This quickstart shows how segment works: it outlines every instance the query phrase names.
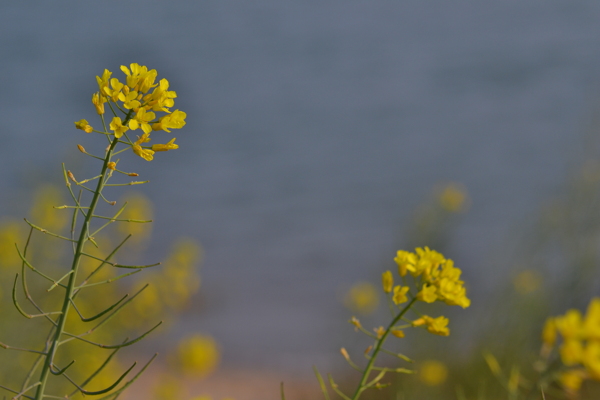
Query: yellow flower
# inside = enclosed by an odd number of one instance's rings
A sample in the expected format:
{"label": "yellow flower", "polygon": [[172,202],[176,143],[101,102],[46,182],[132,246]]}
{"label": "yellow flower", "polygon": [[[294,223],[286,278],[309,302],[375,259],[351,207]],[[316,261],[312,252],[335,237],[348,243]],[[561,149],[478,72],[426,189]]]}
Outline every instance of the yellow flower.
{"label": "yellow flower", "polygon": [[419,379],[424,383],[429,386],[437,386],[445,382],[448,374],[448,370],[444,363],[437,360],[428,360],[421,363],[421,367],[419,369]]}
{"label": "yellow flower", "polygon": [[524,270],[519,273],[513,280],[513,284],[517,292],[522,295],[526,295],[533,292],[537,291],[540,287],[542,283],[542,279],[541,275],[537,272],[532,270]]}
{"label": "yellow flower", "polygon": [[149,133],[145,133],[141,136],[137,138],[139,139],[132,145],[132,149],[135,154],[141,157],[147,161],[153,160],[154,151],[149,149],[143,148],[139,145],[150,141]]}
{"label": "yellow flower", "polygon": [[385,328],[383,326],[379,326],[381,327],[375,328],[373,329],[376,334],[377,338],[379,339],[383,336],[385,332]]}
{"label": "yellow flower", "polygon": [[110,162],[107,164],[107,168],[111,170],[115,170],[116,168],[116,163],[114,162]]}
{"label": "yellow flower", "polygon": [[449,321],[448,318],[442,316],[435,318],[425,315],[422,316],[422,317],[412,322],[412,326],[420,326],[427,325],[427,330],[431,333],[436,334],[442,336],[449,336],[449,330],[447,327]]}
{"label": "yellow flower", "polygon": [[74,123],[77,129],[83,130],[87,133],[91,133],[93,130],[92,126],[90,126],[87,120],[83,119],[82,119]]}
{"label": "yellow flower", "polygon": [[127,86],[133,90],[144,93],[148,91],[150,88],[155,87],[154,81],[157,76],[157,71],[153,69],[149,71],[146,66],[141,66],[135,62],[130,65],[131,70],[125,66],[121,66],[121,70],[127,75],[126,82],[127,80]]}
{"label": "yellow flower", "polygon": [[586,338],[597,340],[600,340],[600,298],[597,297],[592,299],[587,309],[583,324],[583,328],[584,332]]}
{"label": "yellow flower", "polygon": [[408,292],[409,288],[408,286],[402,287],[398,285],[394,287],[392,301],[397,305],[405,302],[408,301],[406,294]]}
{"label": "yellow flower", "polygon": [[150,93],[144,97],[145,107],[150,108],[155,111],[162,111],[170,113],[169,107],[173,107],[174,103],[173,97],[174,98],[178,97],[177,96],[175,91],[168,91],[169,86],[169,82],[165,79],[161,79],[159,86],[155,88],[151,95]]}
{"label": "yellow flower", "polygon": [[442,192],[439,197],[439,202],[442,208],[450,212],[458,212],[462,210],[467,200],[467,195],[466,191],[463,186],[456,183],[451,183],[446,186]]}
{"label": "yellow flower", "polygon": [[122,137],[123,133],[130,129],[126,126],[122,126],[122,121],[120,117],[114,117],[111,122],[109,126],[112,131],[113,129],[115,137],[118,138]]}
{"label": "yellow flower", "polygon": [[596,380],[600,380],[600,343],[596,341],[588,341],[586,348],[582,355],[582,362],[588,372],[592,378]]}
{"label": "yellow flower", "polygon": [[382,274],[382,281],[383,291],[386,293],[390,293],[392,289],[393,285],[393,277],[392,272],[388,270]]}
{"label": "yellow flower", "polygon": [[392,329],[390,332],[395,336],[399,338],[401,338],[405,337],[405,335],[403,331],[399,329]]}
{"label": "yellow flower", "polygon": [[449,330],[447,326],[449,322],[448,318],[441,316],[430,320],[428,324],[427,330],[431,333],[442,336],[449,336]]}
{"label": "yellow flower", "polygon": [[583,352],[583,345],[581,341],[576,339],[567,339],[561,346],[559,350],[562,362],[567,366],[572,366],[578,363],[582,360]]}
{"label": "yellow flower", "polygon": [[114,102],[118,100],[122,100],[122,96],[121,92],[124,86],[117,78],[112,78],[110,81],[110,87],[108,84],[104,86],[101,94],[106,96]]}
{"label": "yellow flower", "polygon": [[436,292],[437,290],[435,286],[433,286],[423,285],[422,289],[417,295],[417,299],[424,302],[428,303],[432,303],[436,301],[438,297],[437,298]]}
{"label": "yellow flower", "polygon": [[156,117],[155,112],[146,112],[146,109],[142,108],[139,108],[136,113],[134,117],[129,121],[128,125],[130,129],[135,130],[141,127],[144,132],[149,134],[152,130],[152,129],[148,122],[153,121]]}
{"label": "yellow flower", "polygon": [[220,355],[217,344],[212,337],[204,335],[197,334],[180,341],[177,351],[177,363],[180,369],[185,373],[199,377],[210,374],[217,366],[220,359]]}
{"label": "yellow flower", "polygon": [[147,149],[145,149],[140,146],[136,144],[132,145],[132,149],[134,153],[147,161],[152,161],[153,157],[154,151]]}
{"label": "yellow flower", "polygon": [[126,109],[130,109],[137,110],[141,105],[140,101],[138,99],[138,92],[134,91],[130,91],[126,92],[126,89],[125,92],[127,93],[123,94],[120,98],[122,102],[123,100],[123,105]]}
{"label": "yellow flower", "polygon": [[403,250],[399,250],[394,260],[397,263],[399,275],[403,277],[406,276],[408,269],[413,270],[416,262],[416,254],[408,252]]}
{"label": "yellow flower", "polygon": [[375,286],[368,282],[360,282],[351,287],[344,299],[344,304],[350,309],[363,315],[367,315],[375,311],[379,304],[379,295]]}
{"label": "yellow flower", "polygon": [[104,88],[108,86],[110,78],[112,74],[109,70],[105,69],[103,73],[102,77],[96,76],[97,81],[99,88],[100,93],[104,93]]}
{"label": "yellow flower", "polygon": [[582,317],[580,311],[575,309],[570,309],[564,316],[560,316],[555,318],[555,323],[557,329],[565,339],[577,338],[581,337],[583,331],[582,322]]}
{"label": "yellow flower", "polygon": [[186,113],[178,110],[176,110],[172,113],[164,116],[160,118],[158,122],[152,125],[152,129],[156,131],[159,130],[163,130],[170,133],[170,129],[180,129],[186,124],[185,119],[187,115]]}
{"label": "yellow flower", "polygon": [[577,369],[569,370],[564,372],[560,374],[558,380],[562,386],[566,389],[571,392],[575,392],[579,391],[583,381],[584,377],[584,371]]}
{"label": "yellow flower", "polygon": [[350,321],[355,327],[356,329],[354,330],[357,330],[362,327],[361,323],[360,322],[357,318],[353,316]]}
{"label": "yellow flower", "polygon": [[99,92],[97,92],[93,94],[92,98],[92,102],[94,105],[96,109],[97,114],[101,115],[105,112],[104,108],[104,104],[107,100],[106,101],[106,97],[102,96]]}
{"label": "yellow flower", "polygon": [[177,139],[173,138],[166,144],[156,144],[152,146],[152,150],[156,152],[163,151],[178,149],[179,147],[178,145],[173,142]]}

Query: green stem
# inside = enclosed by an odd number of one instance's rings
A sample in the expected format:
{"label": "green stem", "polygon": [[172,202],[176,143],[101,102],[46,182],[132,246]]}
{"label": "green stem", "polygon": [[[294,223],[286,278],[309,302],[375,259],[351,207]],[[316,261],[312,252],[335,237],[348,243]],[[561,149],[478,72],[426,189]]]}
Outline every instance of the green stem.
{"label": "green stem", "polygon": [[118,138],[114,138],[105,156],[101,174],[97,184],[96,190],[91,201],[88,212],[81,228],[79,238],[74,256],[71,270],[72,270],[66,290],[62,308],[62,313],[55,328],[54,336],[40,375],[39,385],[36,392],[35,400],[43,400],[47,379],[62,335],[63,335],[72,297],[75,287],[75,283],[77,272],[87,238],[87,234],[89,231],[89,226],[99,199],[106,179],[108,167],[113,151],[118,142]]}
{"label": "green stem", "polygon": [[379,353],[382,349],[384,343],[391,330],[396,324],[406,313],[412,306],[417,300],[415,296],[412,299],[396,317],[390,323],[382,336],[377,342],[368,363],[365,369],[361,380],[351,400],[358,400],[362,392],[366,389],[365,385],[366,385],[370,375],[371,371],[373,370],[375,361]]}

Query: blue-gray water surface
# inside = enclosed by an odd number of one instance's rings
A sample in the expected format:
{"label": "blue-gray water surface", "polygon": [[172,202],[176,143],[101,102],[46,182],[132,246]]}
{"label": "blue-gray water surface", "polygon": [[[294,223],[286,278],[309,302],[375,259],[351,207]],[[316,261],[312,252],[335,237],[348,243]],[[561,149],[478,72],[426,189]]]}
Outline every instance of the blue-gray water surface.
{"label": "blue-gray water surface", "polygon": [[570,158],[577,156],[582,135],[596,106],[600,72],[600,2],[556,0],[462,1],[255,1],[210,0],[202,1],[4,2],[0,7],[0,61],[2,134],[0,184],[2,215],[26,213],[28,186],[45,179],[60,180],[60,162],[73,156],[76,142],[92,147],[95,139],[75,129],[72,122],[84,118],[94,122],[95,115],[89,99],[97,87],[94,77],[107,68],[119,75],[119,65],[135,62],[157,69],[178,93],[176,107],[189,113],[186,127],[175,133],[180,150],[158,155],[152,163],[124,156],[125,163],[153,182],[143,189],[156,205],[155,237],[149,259],[165,257],[164,245],[182,234],[199,240],[205,249],[201,295],[175,327],[174,339],[194,330],[209,333],[221,343],[225,362],[307,371],[313,363],[326,363],[346,338],[348,313],[339,302],[340,290],[359,280],[377,281],[384,268],[393,268],[392,260],[412,211],[439,182],[461,181],[469,191],[472,205],[453,235],[447,252],[465,271],[476,304],[506,271],[492,269],[488,253],[508,234],[510,226],[530,212],[563,181]]}

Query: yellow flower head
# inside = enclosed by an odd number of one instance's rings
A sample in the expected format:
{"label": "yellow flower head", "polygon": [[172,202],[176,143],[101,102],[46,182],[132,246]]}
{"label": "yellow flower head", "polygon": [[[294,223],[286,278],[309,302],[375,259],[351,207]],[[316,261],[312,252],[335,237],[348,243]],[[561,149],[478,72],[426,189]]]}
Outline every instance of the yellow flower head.
{"label": "yellow flower head", "polygon": [[417,299],[424,302],[428,303],[432,303],[437,300],[436,290],[437,292],[436,286],[432,286],[424,285],[420,292],[417,295]]}
{"label": "yellow flower head", "polygon": [[210,374],[218,365],[220,358],[220,353],[218,349],[217,344],[212,337],[203,335],[196,334],[183,340],[179,344],[177,354],[177,360],[179,368],[185,373],[201,377]]}
{"label": "yellow flower head", "polygon": [[156,118],[155,112],[147,112],[145,108],[139,108],[132,119],[129,121],[128,125],[130,129],[135,130],[141,127],[144,132],[149,134],[152,130],[151,125],[148,123]]}
{"label": "yellow flower head", "polygon": [[407,286],[402,287],[398,285],[393,288],[393,295],[392,299],[393,301],[396,305],[401,304],[408,301],[408,297],[406,295],[407,291],[408,293],[409,287]]}
{"label": "yellow flower head", "polygon": [[153,159],[154,151],[147,149],[142,148],[142,147],[137,144],[132,145],[132,150],[134,153],[147,161],[152,161]]}
{"label": "yellow flower head", "polygon": [[442,316],[435,318],[425,315],[422,316],[422,317],[412,322],[412,326],[421,326],[426,325],[426,329],[431,333],[436,334],[442,336],[449,336],[449,330],[447,327],[449,321],[447,317]]}
{"label": "yellow flower head", "polygon": [[382,274],[382,281],[383,291],[386,293],[390,293],[392,289],[393,285],[393,277],[392,272],[388,270]]}
{"label": "yellow flower head", "polygon": [[178,145],[173,142],[177,139],[173,138],[166,144],[156,144],[152,146],[152,150],[156,152],[163,151],[178,149],[179,147]]}
{"label": "yellow flower head", "polygon": [[429,386],[437,386],[445,382],[447,378],[448,373],[448,369],[442,362],[435,360],[428,360],[421,363],[421,367],[419,369],[419,377],[422,382]]}
{"label": "yellow flower head", "polygon": [[457,212],[462,211],[468,199],[466,191],[462,185],[455,183],[449,183],[444,189],[441,193],[439,197],[439,202],[442,208],[449,212]]}
{"label": "yellow flower head", "polygon": [[108,100],[98,92],[97,92],[93,94],[92,98],[92,102],[96,109],[97,114],[101,115],[105,113],[104,107],[104,103]]}
{"label": "yellow flower head", "polygon": [[158,122],[152,125],[152,129],[156,131],[159,130],[163,130],[170,133],[170,129],[180,129],[186,124],[185,119],[187,115],[186,113],[178,110],[176,110],[172,113],[164,116],[160,118]]}
{"label": "yellow flower head", "polygon": [[583,324],[583,328],[584,332],[586,338],[597,340],[600,340],[600,298],[596,297],[597,298],[592,299],[587,309]]}
{"label": "yellow flower head", "polygon": [[406,276],[408,270],[414,270],[414,266],[417,260],[415,254],[403,250],[399,250],[394,260],[397,263],[399,275],[403,277]]}
{"label": "yellow flower head", "polygon": [[381,327],[375,328],[373,329],[376,334],[376,335],[378,339],[382,338],[385,332],[385,328],[383,326],[379,326]]}
{"label": "yellow flower head", "polygon": [[359,282],[351,287],[344,299],[344,304],[350,309],[361,314],[366,315],[370,314],[376,310],[379,304],[379,295],[375,286],[369,282]]}
{"label": "yellow flower head", "polygon": [[86,133],[90,133],[94,130],[93,129],[91,125],[90,126],[87,120],[83,119],[80,120],[75,122],[75,125],[77,129],[80,129],[86,132]]}
{"label": "yellow flower head", "polygon": [[114,117],[111,122],[109,126],[111,130],[113,130],[115,137],[118,138],[122,137],[123,133],[130,129],[126,126],[122,126],[122,121],[120,117]]}

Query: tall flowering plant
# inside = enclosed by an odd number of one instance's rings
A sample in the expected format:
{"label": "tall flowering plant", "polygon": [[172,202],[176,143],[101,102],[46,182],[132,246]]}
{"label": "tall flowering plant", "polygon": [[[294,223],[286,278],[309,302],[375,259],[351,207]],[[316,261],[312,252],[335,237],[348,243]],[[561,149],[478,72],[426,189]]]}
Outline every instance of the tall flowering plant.
{"label": "tall flowering plant", "polygon": [[[117,253],[132,235],[126,235],[115,248],[105,249],[95,237],[112,223],[147,223],[152,221],[147,220],[119,218],[125,209],[125,203],[111,216],[101,215],[101,201],[115,207],[116,202],[104,195],[105,188],[142,184],[148,181],[127,181],[128,177],[138,177],[139,173],[122,171],[116,155],[130,150],[136,155],[148,161],[152,160],[156,152],[178,149],[174,138],[163,144],[149,144],[152,132],[183,128],[187,113],[177,110],[171,111],[177,94],[170,90],[167,79],[157,80],[157,71],[135,63],[120,68],[126,76],[124,84],[105,69],[101,77],[97,75],[98,91],[92,95],[92,102],[101,121],[102,129],[95,129],[84,119],[75,122],[75,128],[105,136],[108,144],[100,155],[90,153],[83,146],[77,145],[81,152],[101,163],[99,175],[78,181],[74,174],[63,165],[63,173],[66,186],[74,204],[54,207],[72,211],[70,236],[64,236],[26,220],[30,228],[28,238],[24,246],[17,246],[16,251],[21,261],[21,272],[16,274],[12,291],[13,303],[20,314],[29,319],[45,319],[50,326],[46,339],[39,347],[23,348],[0,343],[1,348],[35,354],[36,358],[20,387],[0,386],[16,399],[70,398],[77,393],[90,396],[98,396],[102,400],[115,398],[136,380],[156,356],[152,357],[131,379],[125,380],[136,364],[128,368],[112,383],[104,387],[91,389],[98,381],[98,377],[118,351],[141,340],[159,326],[161,321],[135,338],[125,338],[117,343],[103,343],[101,339],[112,336],[102,334],[102,328],[148,286],[143,288],[131,296],[126,295],[118,299],[109,299],[96,295],[94,303],[106,303],[101,311],[86,315],[86,305],[81,299],[89,289],[99,287],[140,272],[158,264],[140,265],[126,265],[115,261]],[[48,269],[31,261],[28,252],[32,236],[36,230],[52,238],[72,243],[72,259],[69,268],[62,272],[63,276],[52,276]],[[64,359],[70,353],[63,351],[74,342],[103,349],[108,353],[102,363],[84,378],[76,373],[77,365],[85,364],[86,360]],[[32,273],[45,282],[47,292],[61,290],[57,309],[51,310],[41,301],[42,293],[35,295],[30,290],[27,273]],[[82,270],[82,265],[92,261],[98,264],[89,272]],[[113,182],[115,173],[126,177],[126,181]],[[135,138],[130,134],[136,130],[141,130]],[[19,301],[19,297],[24,297],[28,306]],[[65,383],[71,387],[64,393]],[[109,123],[104,117],[109,111]]]}
{"label": "tall flowering plant", "polygon": [[[387,296],[392,319],[387,325],[374,328],[372,332],[364,328],[356,317],[352,317],[350,321],[356,328],[373,340],[372,344],[365,350],[364,354],[367,360],[366,365],[361,367],[353,361],[345,348],[340,351],[350,366],[361,373],[361,379],[351,396],[342,392],[329,374],[329,382],[332,389],[344,400],[358,400],[367,389],[380,389],[386,386],[382,381],[388,372],[405,373],[414,373],[412,369],[404,367],[393,368],[377,366],[376,361],[382,352],[396,357],[405,362],[413,363],[409,357],[384,348],[387,338],[394,337],[398,339],[405,337],[405,330],[409,328],[424,328],[430,333],[442,336],[448,336],[450,332],[448,327],[449,319],[443,316],[432,317],[416,310],[417,303],[427,303],[442,302],[448,305],[456,305],[466,308],[470,306],[470,300],[467,296],[464,281],[460,279],[462,271],[454,266],[454,262],[438,252],[425,247],[426,248],[416,248],[414,252],[399,250],[394,260],[397,265],[397,274],[400,279],[400,284],[395,284],[394,274],[389,270],[382,273],[382,289]],[[329,400],[329,395],[323,379],[315,367],[315,371],[325,398]],[[409,317],[409,312],[415,313],[414,317]]]}

